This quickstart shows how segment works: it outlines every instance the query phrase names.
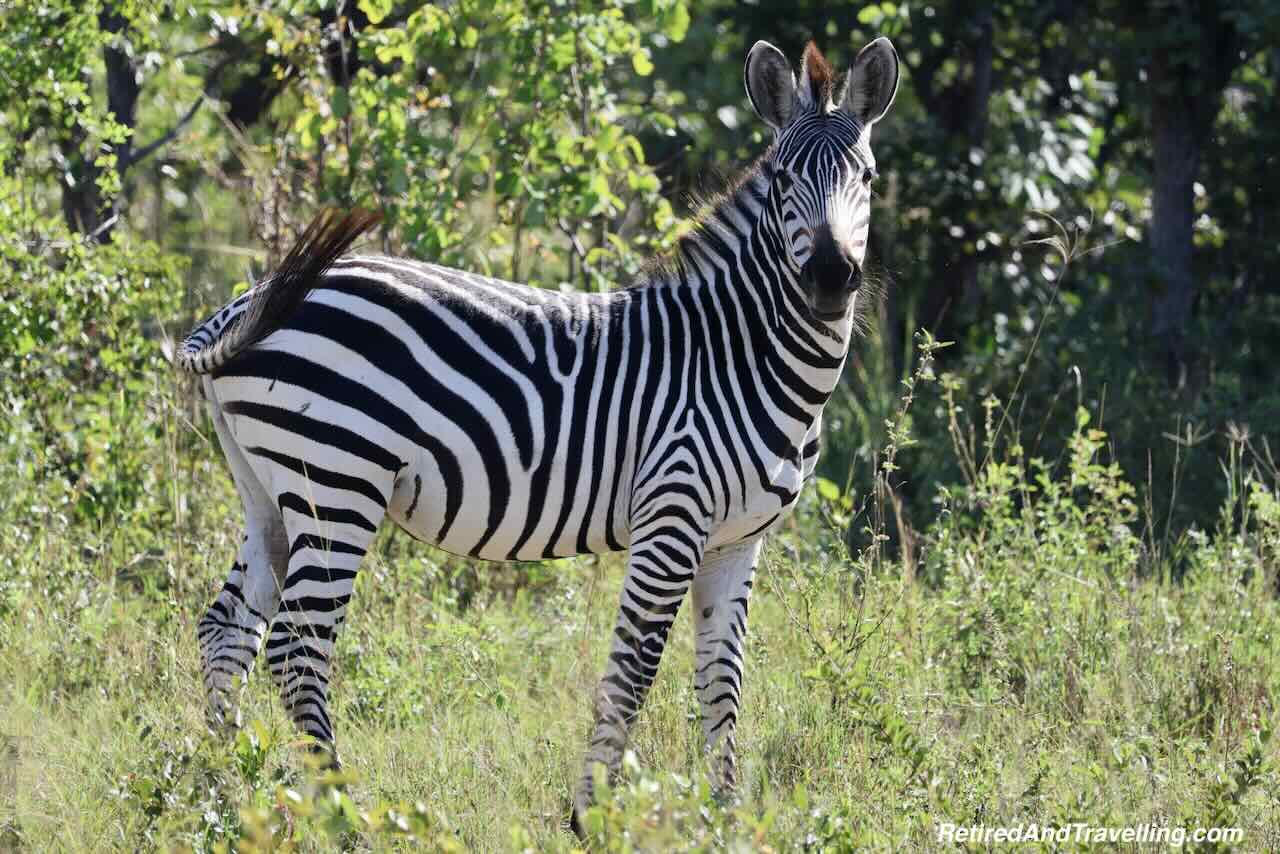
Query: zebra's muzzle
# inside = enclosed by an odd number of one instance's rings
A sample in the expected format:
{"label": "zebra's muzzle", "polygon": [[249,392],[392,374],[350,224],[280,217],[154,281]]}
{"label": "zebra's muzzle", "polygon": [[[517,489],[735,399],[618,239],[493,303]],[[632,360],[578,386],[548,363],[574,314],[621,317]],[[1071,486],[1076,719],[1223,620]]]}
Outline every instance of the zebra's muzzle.
{"label": "zebra's muzzle", "polygon": [[801,271],[801,281],[807,292],[815,315],[824,320],[841,320],[848,308],[853,295],[862,283],[860,266],[835,239],[829,227],[824,226],[816,233],[812,252]]}

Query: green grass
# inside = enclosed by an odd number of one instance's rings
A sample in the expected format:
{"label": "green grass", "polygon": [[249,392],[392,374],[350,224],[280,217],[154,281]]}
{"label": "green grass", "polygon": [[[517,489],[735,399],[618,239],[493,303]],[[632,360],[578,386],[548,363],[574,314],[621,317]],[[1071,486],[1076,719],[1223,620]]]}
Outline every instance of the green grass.
{"label": "green grass", "polygon": [[[745,707],[739,727],[741,798],[719,804],[703,783],[688,613],[681,613],[619,787],[589,819],[596,847],[607,850],[762,850],[934,849],[938,822],[965,824],[1239,825],[1248,851],[1280,847],[1280,790],[1273,727],[1280,611],[1275,594],[1280,515],[1274,489],[1250,480],[1217,535],[1192,534],[1159,561],[1135,534],[1132,492],[1116,470],[1099,462],[1104,440],[1080,423],[1070,459],[1055,467],[1009,454],[943,506],[912,567],[848,557],[829,521],[844,522],[849,503],[807,496],[793,522],[770,542],[752,603]],[[562,828],[590,724],[589,698],[604,660],[622,573],[620,557],[515,565],[471,565],[386,532],[363,570],[339,652],[333,694],[344,773],[327,776],[311,769],[260,666],[244,696],[245,731],[228,741],[204,729],[194,628],[231,561],[240,532],[234,494],[214,455],[201,448],[177,467],[191,488],[178,513],[142,514],[103,531],[51,509],[20,519],[32,486],[12,481],[0,535],[0,733],[17,746],[16,776],[0,798],[0,848],[79,851],[233,847],[237,850],[428,848],[570,850],[579,843]]]}

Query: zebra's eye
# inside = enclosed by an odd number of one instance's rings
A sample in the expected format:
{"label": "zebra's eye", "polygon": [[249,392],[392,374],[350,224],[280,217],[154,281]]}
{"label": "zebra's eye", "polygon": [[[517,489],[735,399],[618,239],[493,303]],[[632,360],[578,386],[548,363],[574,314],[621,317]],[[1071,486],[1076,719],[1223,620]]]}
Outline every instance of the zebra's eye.
{"label": "zebra's eye", "polygon": [[785,191],[790,190],[794,183],[792,176],[784,169],[779,169],[775,174],[775,179],[780,190]]}
{"label": "zebra's eye", "polygon": [[868,167],[864,171],[862,178],[864,184],[870,184],[876,176],[876,172],[872,169]]}

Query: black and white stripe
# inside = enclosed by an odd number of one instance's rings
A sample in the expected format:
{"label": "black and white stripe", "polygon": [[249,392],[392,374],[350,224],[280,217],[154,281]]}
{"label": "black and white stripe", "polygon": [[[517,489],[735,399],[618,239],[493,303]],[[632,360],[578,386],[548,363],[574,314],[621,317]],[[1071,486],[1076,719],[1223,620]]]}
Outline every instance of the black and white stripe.
{"label": "black and white stripe", "polygon": [[[838,105],[812,51],[800,79],[748,65],[748,85],[770,73],[768,97],[794,97],[774,146],[680,245],[673,262],[635,287],[606,294],[569,294],[536,289],[416,261],[342,254],[374,220],[362,214],[317,219],[277,272],[194,331],[178,354],[179,365],[201,377],[214,423],[245,506],[247,533],[229,579],[198,628],[211,713],[220,722],[235,718],[235,696],[264,640],[270,669],[298,726],[327,744],[334,736],[327,700],[331,654],[362,558],[387,515],[410,534],[458,554],[499,561],[629,550],[628,567],[576,811],[590,804],[592,766],[616,770],[628,731],[654,679],[676,610],[693,587],[697,640],[697,686],[717,783],[732,786],[748,600],[763,537],[794,504],[817,459],[821,413],[839,378],[855,322],[855,305],[869,216],[870,124],[882,114],[893,91],[866,93],[858,62],[894,62],[892,48],[880,39],[861,53]],[[856,94],[872,106],[861,114],[848,106]]]}

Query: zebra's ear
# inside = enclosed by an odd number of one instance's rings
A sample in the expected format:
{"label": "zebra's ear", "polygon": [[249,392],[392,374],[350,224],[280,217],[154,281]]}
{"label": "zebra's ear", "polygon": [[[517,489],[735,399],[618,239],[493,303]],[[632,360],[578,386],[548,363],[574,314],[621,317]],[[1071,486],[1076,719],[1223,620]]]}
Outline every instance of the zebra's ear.
{"label": "zebra's ear", "polygon": [[745,86],[754,111],[768,124],[776,130],[780,130],[789,124],[796,111],[797,99],[796,82],[790,66],[784,55],[770,43],[761,40],[756,42],[748,53],[744,71]]}
{"label": "zebra's ear", "polygon": [[899,59],[895,49],[887,38],[879,37],[867,45],[859,52],[848,75],[846,84],[840,100],[841,107],[867,127],[882,118],[894,101],[899,81]]}

